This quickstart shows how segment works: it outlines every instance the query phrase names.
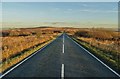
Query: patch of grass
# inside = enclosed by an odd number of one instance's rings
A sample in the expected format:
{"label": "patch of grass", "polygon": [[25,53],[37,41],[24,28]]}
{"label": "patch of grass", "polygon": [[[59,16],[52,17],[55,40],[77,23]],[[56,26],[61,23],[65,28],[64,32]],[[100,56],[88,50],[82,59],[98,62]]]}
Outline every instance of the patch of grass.
{"label": "patch of grass", "polygon": [[120,64],[118,59],[116,58],[117,59],[112,59],[112,57],[108,56],[108,52],[107,54],[105,50],[102,50],[94,46],[92,46],[89,44],[81,40],[74,37],[71,38],[74,40],[86,49],[97,57],[109,66],[113,69],[120,74]]}
{"label": "patch of grass", "polygon": [[4,73],[5,72],[18,63],[27,57],[31,55],[37,51],[41,48],[49,43],[53,40],[55,39],[56,38],[49,40],[45,42],[32,47],[26,50],[21,52],[20,54],[8,59],[9,60],[7,60],[3,62],[2,63],[1,65],[0,63],[0,67],[1,71],[0,72]]}

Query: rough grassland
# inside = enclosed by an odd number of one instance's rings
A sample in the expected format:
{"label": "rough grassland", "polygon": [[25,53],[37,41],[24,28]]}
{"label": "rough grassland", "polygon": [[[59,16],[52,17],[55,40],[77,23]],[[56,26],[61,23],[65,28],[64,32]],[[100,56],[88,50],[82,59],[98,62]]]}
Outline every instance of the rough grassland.
{"label": "rough grassland", "polygon": [[83,29],[81,30],[80,28],[80,30],[71,35],[71,38],[72,36],[75,41],[76,41],[88,50],[95,55],[100,59],[106,63],[108,65],[119,73],[120,73],[120,32],[108,31],[109,30],[99,29]]}
{"label": "rough grassland", "polygon": [[28,28],[24,29],[18,29],[6,30],[1,32],[2,34],[2,36],[0,37],[2,40],[2,47],[1,45],[2,51],[2,58],[0,60],[0,72],[4,72],[19,62],[33,53],[39,49],[47,44],[58,36],[61,32],[61,30],[57,30],[56,28]]}

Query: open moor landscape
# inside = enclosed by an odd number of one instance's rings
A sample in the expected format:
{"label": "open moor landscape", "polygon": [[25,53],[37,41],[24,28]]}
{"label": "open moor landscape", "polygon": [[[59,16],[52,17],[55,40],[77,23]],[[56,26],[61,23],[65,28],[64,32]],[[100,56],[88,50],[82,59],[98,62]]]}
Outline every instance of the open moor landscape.
{"label": "open moor landscape", "polygon": [[120,73],[119,71],[120,69],[120,32],[107,30],[102,28],[70,28],[64,27],[64,28],[46,27],[40,27],[36,28],[25,28],[13,29],[5,30],[1,31],[2,36],[0,36],[0,37],[2,40],[2,47],[1,45],[2,51],[2,57],[0,61],[0,68],[1,68],[0,72],[4,72],[16,64],[21,61],[25,58],[32,54],[36,51],[52,41],[53,40],[58,36],[63,33],[63,32],[68,34],[71,37],[77,42],[87,49],[89,51],[95,55],[110,66],[111,67],[116,70],[116,71]]}

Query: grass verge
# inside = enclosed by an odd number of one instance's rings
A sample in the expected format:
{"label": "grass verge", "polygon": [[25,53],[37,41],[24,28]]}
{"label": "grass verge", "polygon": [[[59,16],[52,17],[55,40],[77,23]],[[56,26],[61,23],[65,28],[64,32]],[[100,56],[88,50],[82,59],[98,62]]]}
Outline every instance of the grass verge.
{"label": "grass verge", "polygon": [[21,51],[21,53],[5,61],[0,64],[0,73],[4,73],[11,68],[20,62],[27,57],[31,55],[40,49],[44,46],[53,41],[55,38],[48,40],[42,43],[36,45],[30,48],[23,51]]}
{"label": "grass verge", "polygon": [[86,49],[93,54],[98,58],[101,60],[114,70],[118,73],[120,74],[120,65],[119,61],[120,60],[116,61],[112,59],[105,53],[107,51],[104,51],[100,49],[99,49],[96,47],[92,46],[89,44],[81,40],[74,37],[71,38]]}

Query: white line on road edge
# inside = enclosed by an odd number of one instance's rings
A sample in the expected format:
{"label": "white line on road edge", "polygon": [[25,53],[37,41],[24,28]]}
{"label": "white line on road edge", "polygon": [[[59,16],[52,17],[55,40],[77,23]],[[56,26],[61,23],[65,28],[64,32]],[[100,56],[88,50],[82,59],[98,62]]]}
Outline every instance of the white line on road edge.
{"label": "white line on road edge", "polygon": [[64,64],[62,64],[61,73],[61,79],[64,79]]}
{"label": "white line on road edge", "polygon": [[66,36],[70,39],[80,47],[83,49],[89,54],[102,64],[115,74],[119,77],[120,77],[120,75],[115,71],[103,62],[94,55],[84,48],[79,44],[72,39],[68,36]]}
{"label": "white line on road edge", "polygon": [[34,53],[26,58],[22,61],[16,65],[6,72],[4,74],[0,75],[0,79],[9,73],[20,65],[32,57],[39,52],[45,48],[50,44],[54,42],[57,38],[61,36],[63,34],[59,35],[56,39],[44,46],[39,50]]}
{"label": "white line on road edge", "polygon": [[63,49],[62,53],[64,53],[64,33],[63,36]]}

